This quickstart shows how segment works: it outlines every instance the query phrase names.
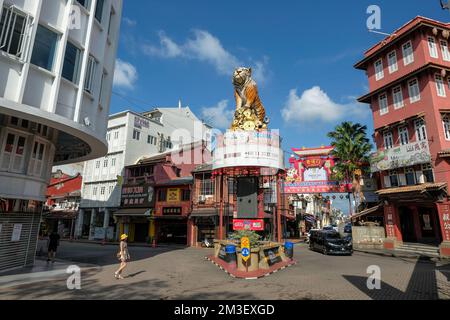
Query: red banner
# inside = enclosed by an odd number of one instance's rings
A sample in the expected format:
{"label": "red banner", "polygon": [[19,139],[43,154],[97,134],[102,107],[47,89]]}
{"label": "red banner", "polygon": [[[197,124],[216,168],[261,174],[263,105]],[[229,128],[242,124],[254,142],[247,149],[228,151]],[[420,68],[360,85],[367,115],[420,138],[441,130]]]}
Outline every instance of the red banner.
{"label": "red banner", "polygon": [[264,229],[264,220],[262,219],[251,220],[243,219],[234,219],[233,222],[233,230],[244,230],[259,231],[263,231]]}

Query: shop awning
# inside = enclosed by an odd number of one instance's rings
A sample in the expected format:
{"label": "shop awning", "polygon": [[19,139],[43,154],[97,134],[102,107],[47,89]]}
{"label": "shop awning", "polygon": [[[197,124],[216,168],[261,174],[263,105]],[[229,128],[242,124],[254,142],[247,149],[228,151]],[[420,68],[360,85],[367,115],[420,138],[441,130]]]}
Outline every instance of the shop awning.
{"label": "shop awning", "polygon": [[121,209],[115,212],[114,211],[114,216],[150,216],[152,209],[153,208],[128,208],[124,209]]}
{"label": "shop awning", "polygon": [[355,215],[351,217],[352,220],[358,218],[374,213],[382,209],[383,208],[383,204],[380,204],[376,206],[371,208],[366,209]]}
{"label": "shop awning", "polygon": [[52,211],[44,212],[42,217],[46,219],[66,219],[71,220],[76,219],[78,215],[78,211],[74,210],[54,210]]}
{"label": "shop awning", "polygon": [[190,217],[205,217],[218,216],[219,214],[218,210],[217,210],[213,208],[203,208],[199,209],[196,209],[191,212]]}
{"label": "shop awning", "polygon": [[394,188],[383,189],[376,192],[379,196],[388,195],[406,193],[422,193],[434,191],[439,191],[446,188],[447,184],[445,183],[424,183],[426,184],[421,184],[413,186],[400,187]]}

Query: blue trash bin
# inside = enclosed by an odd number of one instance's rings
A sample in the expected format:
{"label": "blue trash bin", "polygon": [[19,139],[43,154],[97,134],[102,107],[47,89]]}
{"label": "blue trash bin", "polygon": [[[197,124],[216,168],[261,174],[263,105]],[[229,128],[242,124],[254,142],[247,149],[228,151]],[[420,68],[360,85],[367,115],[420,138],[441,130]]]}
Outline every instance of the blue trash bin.
{"label": "blue trash bin", "polygon": [[226,259],[227,262],[230,263],[237,263],[236,246],[234,245],[227,245],[225,249],[227,258]]}
{"label": "blue trash bin", "polygon": [[293,258],[294,250],[294,244],[291,242],[285,242],[285,246],[284,244],[285,249],[285,253],[287,257],[291,259]]}

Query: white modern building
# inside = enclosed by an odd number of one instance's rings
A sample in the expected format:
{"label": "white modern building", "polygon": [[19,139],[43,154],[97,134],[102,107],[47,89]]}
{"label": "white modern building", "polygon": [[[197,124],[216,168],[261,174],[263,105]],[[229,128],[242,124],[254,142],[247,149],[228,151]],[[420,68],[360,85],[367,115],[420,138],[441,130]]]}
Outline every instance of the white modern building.
{"label": "white modern building", "polygon": [[102,156],[107,153],[106,132],[122,9],[122,0],[0,0],[0,271],[33,264],[42,209],[47,185],[50,178],[52,166],[82,161]]}
{"label": "white modern building", "polygon": [[142,114],[127,110],[110,116],[106,137],[108,144],[108,153],[104,157],[88,161],[84,164],[82,195],[75,236],[79,238],[87,238],[91,240],[117,239],[118,236],[113,215],[120,207],[121,195],[121,186],[125,166],[136,164],[140,159],[175,149],[183,144],[205,140],[210,142],[212,128],[196,117],[189,107],[181,107],[181,102],[178,108],[158,108]]}

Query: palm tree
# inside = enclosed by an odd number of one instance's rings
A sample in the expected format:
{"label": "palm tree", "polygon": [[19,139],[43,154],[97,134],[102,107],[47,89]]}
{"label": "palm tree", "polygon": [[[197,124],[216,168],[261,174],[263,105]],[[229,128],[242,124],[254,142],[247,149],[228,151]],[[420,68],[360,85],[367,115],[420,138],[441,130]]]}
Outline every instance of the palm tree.
{"label": "palm tree", "polygon": [[344,122],[336,127],[334,131],[328,133],[327,136],[333,140],[331,144],[334,148],[331,154],[339,159],[333,169],[333,179],[340,181],[352,181],[352,192],[355,199],[355,195],[359,193],[360,199],[365,199],[360,185],[362,172],[369,159],[369,154],[372,148],[370,141],[367,137],[367,126],[364,126],[358,123],[353,124],[352,122]]}

